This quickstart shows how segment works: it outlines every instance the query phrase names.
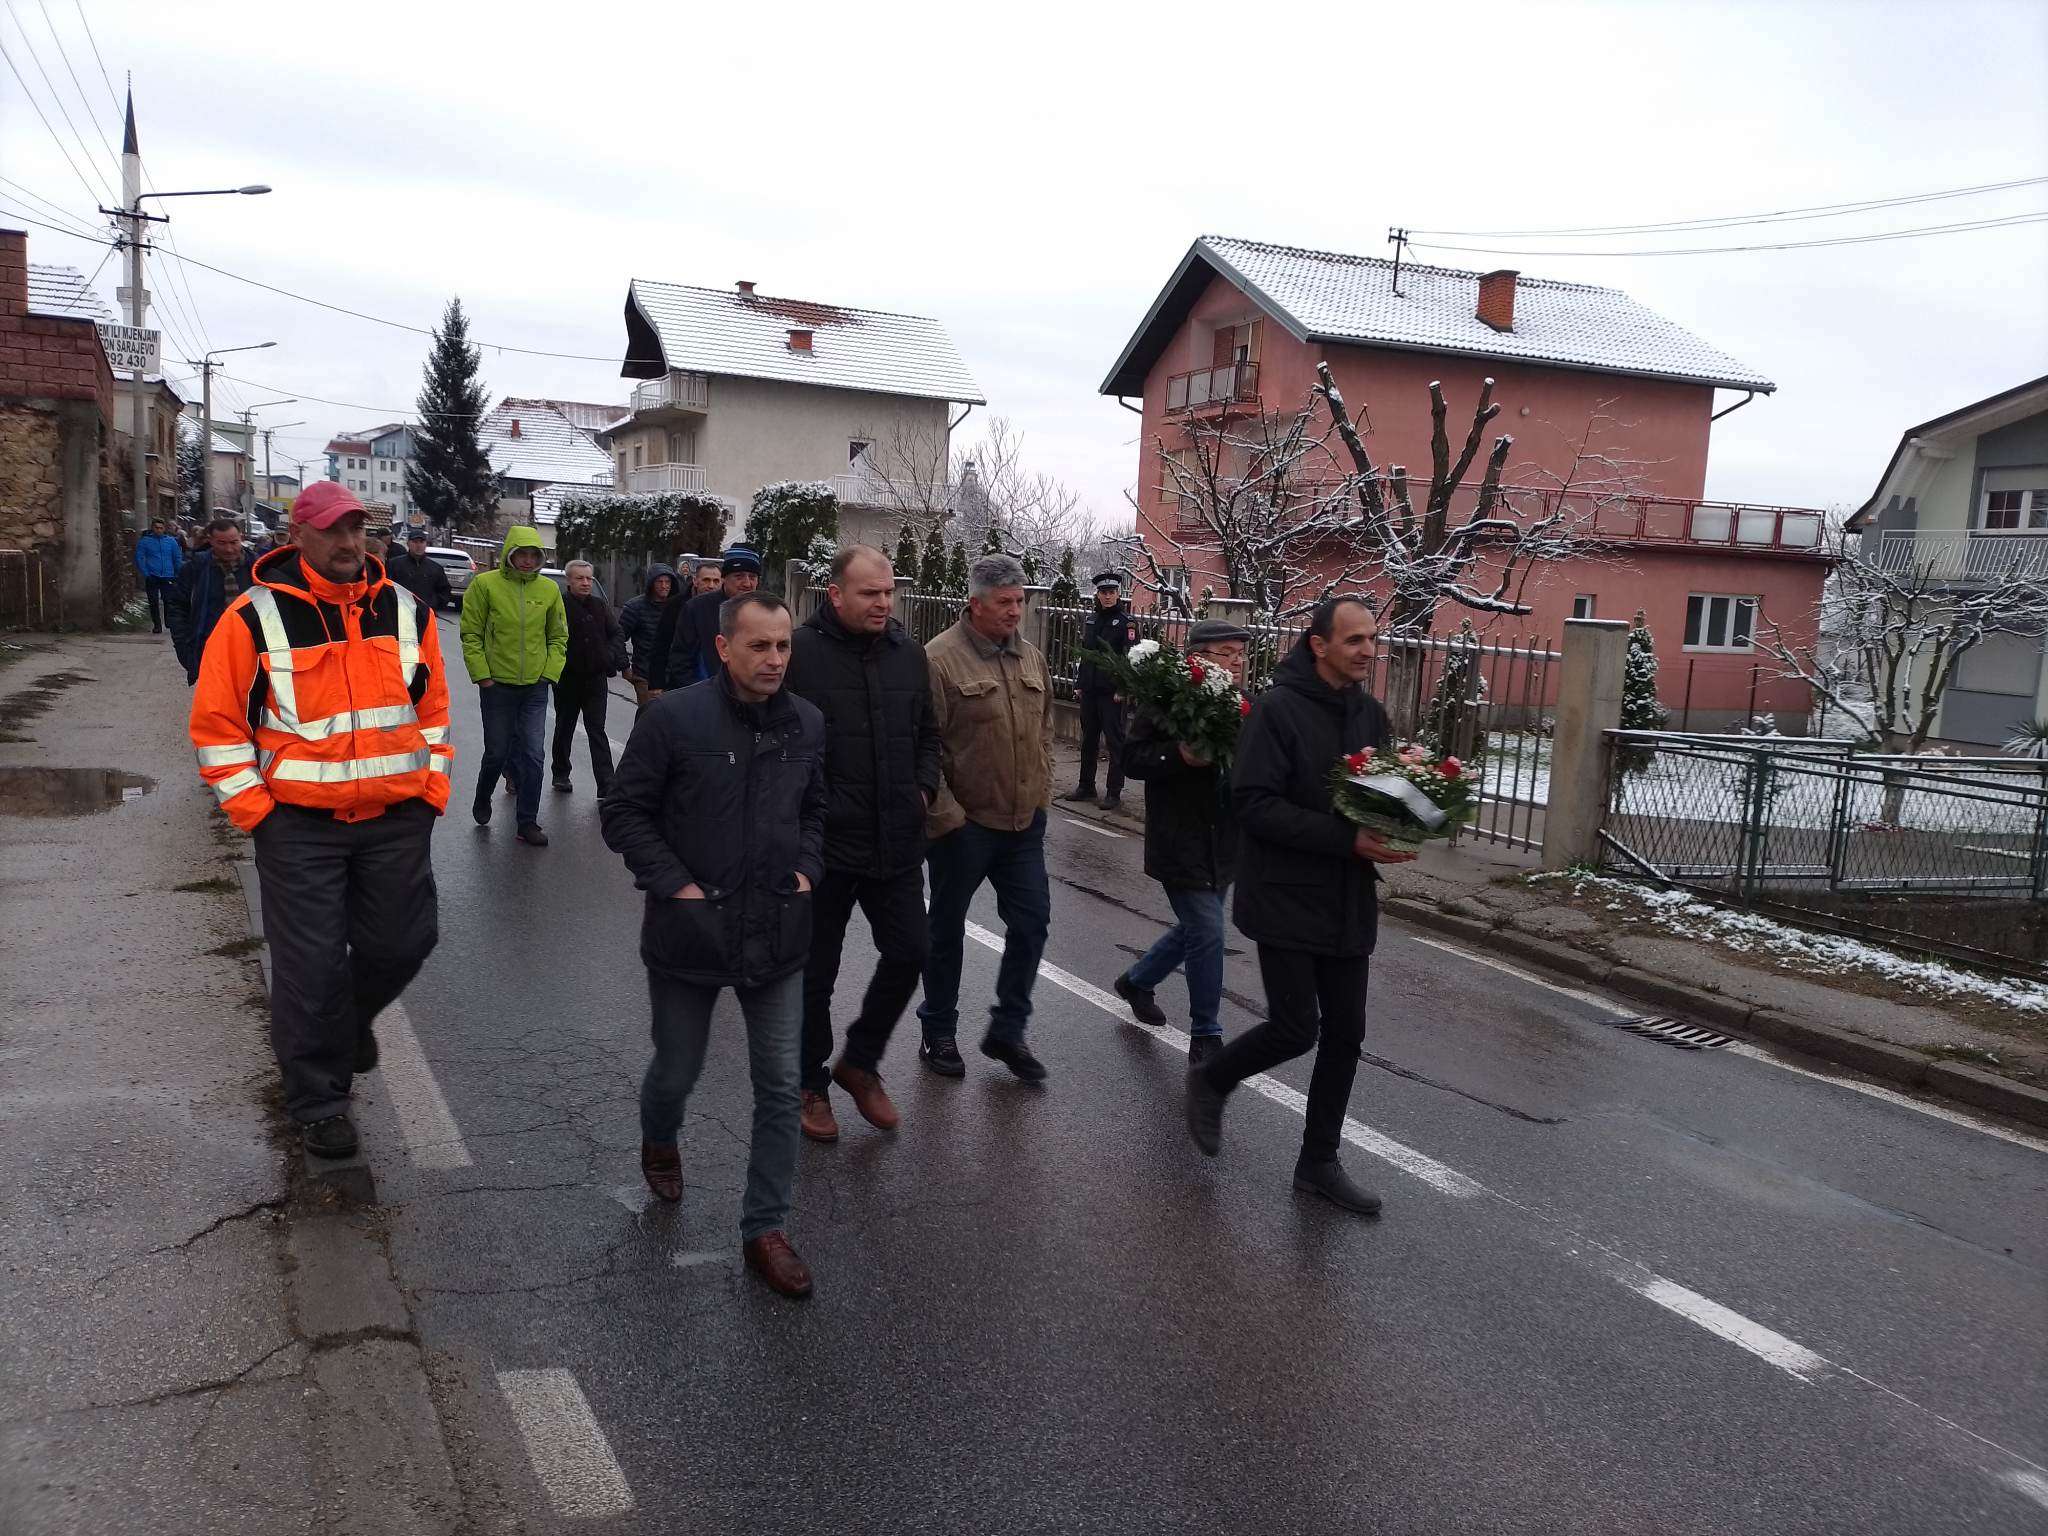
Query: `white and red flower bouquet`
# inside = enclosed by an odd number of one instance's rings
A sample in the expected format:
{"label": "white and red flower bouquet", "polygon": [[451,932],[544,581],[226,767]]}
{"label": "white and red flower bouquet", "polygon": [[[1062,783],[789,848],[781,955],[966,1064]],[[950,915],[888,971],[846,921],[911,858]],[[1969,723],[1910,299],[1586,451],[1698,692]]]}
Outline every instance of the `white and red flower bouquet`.
{"label": "white and red flower bouquet", "polygon": [[1334,808],[1345,818],[1396,850],[1414,852],[1426,841],[1447,838],[1477,817],[1479,778],[1454,756],[1438,757],[1414,742],[1350,754],[1339,760],[1331,775]]}
{"label": "white and red flower bouquet", "polygon": [[1166,734],[1222,769],[1228,769],[1242,722],[1252,707],[1228,669],[1189,656],[1170,644],[1146,638],[1132,645],[1124,656],[1090,647],[1083,650],[1085,658],[1113,677],[1118,695],[1149,713]]}

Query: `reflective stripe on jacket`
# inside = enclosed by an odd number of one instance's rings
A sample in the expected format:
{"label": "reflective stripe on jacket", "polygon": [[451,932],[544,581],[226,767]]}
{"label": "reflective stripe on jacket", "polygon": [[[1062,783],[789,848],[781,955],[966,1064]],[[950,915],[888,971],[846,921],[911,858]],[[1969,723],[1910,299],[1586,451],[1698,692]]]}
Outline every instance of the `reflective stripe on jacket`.
{"label": "reflective stripe on jacket", "polygon": [[366,820],[403,801],[419,797],[444,810],[453,758],[446,682],[433,613],[418,597],[389,580],[376,559],[368,559],[364,579],[344,587],[305,569],[296,549],[286,546],[256,562],[255,585],[231,604],[204,647],[189,725],[202,776],[237,825],[252,830],[278,802],[326,810],[345,821]]}

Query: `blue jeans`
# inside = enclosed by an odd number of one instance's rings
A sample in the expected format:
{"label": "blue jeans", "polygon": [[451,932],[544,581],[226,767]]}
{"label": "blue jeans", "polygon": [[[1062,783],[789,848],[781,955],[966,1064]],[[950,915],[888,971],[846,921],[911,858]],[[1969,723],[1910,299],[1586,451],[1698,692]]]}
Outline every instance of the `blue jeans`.
{"label": "blue jeans", "polygon": [[1177,920],[1127,972],[1128,980],[1136,987],[1150,992],[1180,967],[1185,969],[1191,1012],[1190,1034],[1221,1037],[1219,1015],[1224,969],[1224,891],[1168,886],[1164,889]]}
{"label": "blue jeans", "polygon": [[484,745],[475,795],[478,804],[489,804],[500,778],[509,772],[516,788],[516,823],[523,827],[538,822],[543,769],[544,738],[549,691],[547,682],[524,685],[497,684],[479,689]]}
{"label": "blue jeans", "polygon": [[995,1042],[1022,1044],[1031,1009],[1031,992],[1048,937],[1051,906],[1044,852],[1045,814],[1041,809],[1025,831],[992,830],[971,822],[932,843],[926,852],[931,884],[930,920],[931,948],[924,969],[924,999],[918,1011],[925,1041],[952,1040],[957,1033],[965,925],[972,899],[985,880],[994,886],[1005,937],[988,1033]]}
{"label": "blue jeans", "polygon": [[[786,1228],[791,1208],[800,1137],[799,1069],[803,975],[801,970],[758,987],[733,987],[745,1020],[753,1101],[749,1162],[741,1215],[742,1242]],[[712,1013],[721,987],[686,982],[649,971],[654,1056],[644,1076],[640,1096],[641,1133],[645,1141],[673,1145],[682,1124],[687,1097],[696,1084],[705,1057]]]}

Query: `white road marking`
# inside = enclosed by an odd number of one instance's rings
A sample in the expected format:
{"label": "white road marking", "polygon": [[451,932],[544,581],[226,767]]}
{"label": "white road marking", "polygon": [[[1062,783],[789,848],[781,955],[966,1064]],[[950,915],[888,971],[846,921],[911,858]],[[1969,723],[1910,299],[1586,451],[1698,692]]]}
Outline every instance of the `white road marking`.
{"label": "white road marking", "polygon": [[[1918,1099],[1896,1090],[1795,1065],[1758,1046],[1737,1040],[1722,1048],[1723,1052],[1766,1064],[1777,1069],[1845,1089],[2048,1155],[2048,1141],[1983,1121],[1963,1111]],[[1522,969],[1433,938],[1410,934],[1409,941],[1435,949],[1597,1008],[1604,1016],[1629,1017],[1632,1009],[1626,1003],[1552,981]]]}
{"label": "white road marking", "polygon": [[1652,1276],[1640,1283],[1625,1279],[1623,1283],[1648,1299],[1810,1384],[1829,1369],[1829,1361],[1790,1339],[1666,1278]]}
{"label": "white road marking", "polygon": [[2048,1508],[2048,1477],[2030,1471],[2016,1471],[2006,1474],[2004,1481],[2020,1493],[2042,1507]]}
{"label": "white road marking", "polygon": [[526,1446],[533,1469],[559,1516],[572,1518],[594,1518],[622,1514],[635,1507],[630,1488],[572,1372],[561,1368],[500,1370],[496,1377]]}
{"label": "white road marking", "polygon": [[1085,820],[1062,814],[1059,818],[1069,824],[1108,838],[1122,840],[1126,835]]}
{"label": "white road marking", "polygon": [[374,1027],[381,1047],[378,1077],[392,1103],[414,1164],[425,1169],[455,1169],[473,1166],[473,1161],[401,1002],[393,1002],[379,1015]]}

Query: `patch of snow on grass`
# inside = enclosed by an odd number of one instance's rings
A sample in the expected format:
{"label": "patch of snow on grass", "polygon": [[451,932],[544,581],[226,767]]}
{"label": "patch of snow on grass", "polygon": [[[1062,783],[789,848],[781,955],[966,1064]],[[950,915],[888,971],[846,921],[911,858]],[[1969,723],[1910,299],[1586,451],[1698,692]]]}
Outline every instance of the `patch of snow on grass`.
{"label": "patch of snow on grass", "polygon": [[1574,893],[1611,893],[1629,896],[1645,906],[1655,924],[1678,937],[1712,940],[1736,951],[1763,954],[1816,971],[1837,974],[1846,969],[1868,973],[1923,993],[1946,996],[1972,996],[2031,1013],[2048,1013],[2048,986],[1981,975],[1934,960],[1913,959],[1857,939],[1799,929],[1757,913],[1728,909],[1703,901],[1684,889],[1646,889],[1607,877],[1571,874],[1538,878],[1571,879]]}

